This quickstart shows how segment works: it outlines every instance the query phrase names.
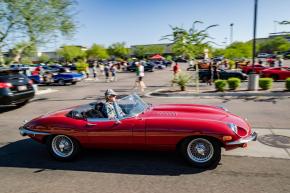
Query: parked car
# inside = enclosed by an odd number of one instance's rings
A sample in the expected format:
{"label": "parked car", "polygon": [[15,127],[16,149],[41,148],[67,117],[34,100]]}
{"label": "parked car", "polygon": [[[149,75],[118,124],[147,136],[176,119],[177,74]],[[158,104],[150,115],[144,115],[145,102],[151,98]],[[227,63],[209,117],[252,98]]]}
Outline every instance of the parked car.
{"label": "parked car", "polygon": [[84,78],[84,75],[79,73],[66,72],[64,73],[57,73],[49,71],[46,71],[41,74],[32,75],[27,73],[26,74],[31,81],[35,84],[57,84],[63,86],[69,83],[73,85],[80,81]]}
{"label": "parked car", "polygon": [[286,53],[282,53],[284,54],[282,55],[284,59],[290,59],[290,52],[284,52]]}
{"label": "parked car", "polygon": [[29,67],[29,65],[21,64],[12,64],[8,67],[10,67],[10,69],[15,69],[16,70],[20,68],[27,67]]}
{"label": "parked car", "polygon": [[250,125],[243,119],[235,115],[220,107],[202,105],[184,104],[150,105],[143,101],[139,96],[132,94],[117,101],[125,115],[121,116],[117,113],[118,117],[115,119],[108,119],[106,113],[102,111],[104,102],[96,102],[67,109],[44,115],[30,121],[19,128],[21,135],[30,137],[36,141],[47,145],[50,154],[55,158],[59,160],[66,161],[71,160],[76,157],[81,148],[103,148],[116,149],[157,150],[178,150],[190,164],[200,167],[206,167],[217,165],[221,158],[221,148],[228,150],[240,147],[246,147],[248,142],[256,140],[257,134],[251,131]]}
{"label": "parked car", "polygon": [[[238,78],[242,80],[246,80],[248,76],[246,76],[248,75],[239,71],[229,70],[218,70],[219,79],[221,79],[226,80],[232,77]],[[210,74],[208,70],[199,70],[199,79],[203,81],[203,82],[207,82],[211,77],[210,78]]]}
{"label": "parked car", "polygon": [[175,62],[186,63],[188,62],[185,58],[179,57],[175,58],[174,59]]}
{"label": "parked car", "polygon": [[65,67],[61,65],[57,64],[55,64],[47,66],[54,71],[59,72],[64,72],[69,71],[71,70],[67,67]]}
{"label": "parked car", "polygon": [[154,60],[156,61],[150,61],[149,63],[154,66],[155,69],[165,69],[167,66],[162,62],[164,61],[158,61]]}
{"label": "parked car", "polygon": [[269,67],[266,67],[260,64],[255,64],[254,67],[251,65],[247,65],[249,66],[242,67],[242,72],[246,74],[252,73],[253,72],[259,74],[260,72],[261,71],[268,68]]}
{"label": "parked car", "polygon": [[2,68],[1,70],[0,68],[0,105],[14,105],[21,106],[25,104],[31,99],[35,96],[35,92],[32,85],[32,81],[29,80],[25,75],[21,74],[19,70],[15,70]]}
{"label": "parked car", "polygon": [[257,58],[266,58],[271,55],[267,53],[259,53],[257,56]]}
{"label": "parked car", "polygon": [[[146,62],[144,65],[144,71],[153,72],[154,72],[154,68],[155,68],[154,64],[150,63],[151,62]],[[127,71],[135,72],[136,70],[136,66],[135,62],[130,62],[127,67]]]}
{"label": "parked car", "polygon": [[272,79],[276,81],[279,80],[284,80],[290,77],[290,68],[288,67],[275,67],[273,68],[269,68],[261,71],[261,77],[267,77],[274,78]]}
{"label": "parked car", "polygon": [[62,67],[69,68],[70,71],[74,71],[77,70],[76,65],[74,64],[70,64],[66,65],[62,65],[64,66]]}

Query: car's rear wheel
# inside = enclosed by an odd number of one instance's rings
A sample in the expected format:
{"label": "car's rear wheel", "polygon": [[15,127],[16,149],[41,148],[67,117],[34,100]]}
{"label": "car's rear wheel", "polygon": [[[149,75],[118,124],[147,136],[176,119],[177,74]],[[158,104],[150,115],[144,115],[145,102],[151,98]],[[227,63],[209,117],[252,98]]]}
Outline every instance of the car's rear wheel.
{"label": "car's rear wheel", "polygon": [[20,103],[16,104],[16,106],[21,107],[25,105],[30,101],[28,100],[26,100]]}
{"label": "car's rear wheel", "polygon": [[52,156],[58,160],[63,161],[68,161],[73,159],[76,157],[80,150],[80,147],[77,141],[74,139],[68,136],[64,135],[57,135],[55,136],[49,137],[47,141],[47,145],[49,152]]}
{"label": "car's rear wheel", "polygon": [[63,79],[59,79],[61,80],[58,80],[58,85],[63,86],[65,85],[65,81]]}
{"label": "car's rear wheel", "polygon": [[210,138],[204,137],[197,137],[195,138],[189,138],[183,141],[181,145],[181,150],[182,154],[189,163],[194,166],[205,168],[215,166],[218,164],[221,158],[221,148],[219,143],[215,140]]}

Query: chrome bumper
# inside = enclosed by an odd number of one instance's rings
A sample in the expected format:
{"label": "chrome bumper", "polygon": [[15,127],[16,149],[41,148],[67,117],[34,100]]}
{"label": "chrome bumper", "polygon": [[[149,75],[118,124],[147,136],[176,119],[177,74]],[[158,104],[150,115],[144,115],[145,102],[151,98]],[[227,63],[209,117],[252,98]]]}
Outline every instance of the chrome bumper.
{"label": "chrome bumper", "polygon": [[36,135],[48,135],[51,133],[44,132],[40,132],[29,130],[23,127],[20,127],[19,129],[20,135],[24,136],[31,135],[35,136]]}
{"label": "chrome bumper", "polygon": [[251,133],[251,135],[245,138],[242,138],[238,140],[226,143],[226,145],[238,145],[247,143],[251,141],[256,141],[257,137],[258,136],[256,132],[252,132],[254,133]]}

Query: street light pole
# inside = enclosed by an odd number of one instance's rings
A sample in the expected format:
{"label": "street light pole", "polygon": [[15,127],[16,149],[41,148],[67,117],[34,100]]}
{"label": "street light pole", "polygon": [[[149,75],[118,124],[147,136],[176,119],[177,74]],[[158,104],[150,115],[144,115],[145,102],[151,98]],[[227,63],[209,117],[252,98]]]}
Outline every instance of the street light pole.
{"label": "street light pole", "polygon": [[231,23],[230,26],[230,45],[233,41],[233,29],[234,23]]}
{"label": "street light pole", "polygon": [[254,67],[256,52],[256,33],[257,17],[257,12],[258,4],[258,0],[255,0],[254,11],[254,19],[253,34],[253,51],[252,55],[253,53],[252,60],[252,67]]}
{"label": "street light pole", "polygon": [[257,74],[255,74],[254,69],[255,60],[256,52],[256,37],[257,19],[258,1],[259,0],[253,0],[255,1],[254,6],[254,14],[253,31],[253,42],[252,59],[252,73],[249,75],[248,90],[256,90],[258,89],[258,85],[259,75]]}

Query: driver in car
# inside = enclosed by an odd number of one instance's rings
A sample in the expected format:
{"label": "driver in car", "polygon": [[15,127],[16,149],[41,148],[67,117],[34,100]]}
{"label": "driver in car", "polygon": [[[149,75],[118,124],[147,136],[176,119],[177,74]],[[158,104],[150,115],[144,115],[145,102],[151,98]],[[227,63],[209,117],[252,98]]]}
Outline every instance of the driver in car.
{"label": "driver in car", "polygon": [[122,110],[120,106],[118,105],[116,101],[116,97],[117,95],[115,91],[111,89],[107,89],[105,93],[106,102],[105,103],[103,107],[103,113],[104,111],[107,115],[109,119],[117,119],[125,116],[125,114]]}

